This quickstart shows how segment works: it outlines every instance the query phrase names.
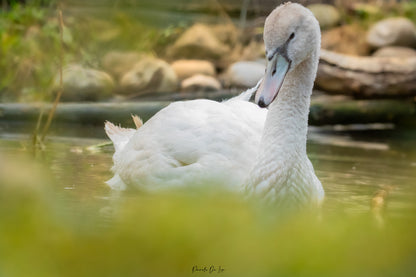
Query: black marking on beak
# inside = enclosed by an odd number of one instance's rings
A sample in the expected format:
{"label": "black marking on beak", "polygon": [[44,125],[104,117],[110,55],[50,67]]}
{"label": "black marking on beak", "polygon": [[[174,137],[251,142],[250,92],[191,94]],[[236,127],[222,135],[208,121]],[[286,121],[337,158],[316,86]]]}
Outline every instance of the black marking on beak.
{"label": "black marking on beak", "polygon": [[258,105],[262,108],[266,108],[267,106],[264,101],[264,98],[262,97],[261,96],[258,102]]}

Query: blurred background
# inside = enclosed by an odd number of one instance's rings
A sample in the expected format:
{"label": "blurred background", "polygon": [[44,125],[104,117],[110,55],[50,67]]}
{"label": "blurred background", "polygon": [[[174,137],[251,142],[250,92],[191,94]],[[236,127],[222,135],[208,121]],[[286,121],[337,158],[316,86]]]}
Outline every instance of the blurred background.
{"label": "blurred background", "polygon": [[254,86],[264,73],[265,65],[262,34],[265,17],[283,1],[261,0],[88,0],[0,0],[0,276],[193,276],[210,274],[191,270],[213,267],[215,274],[223,267],[223,276],[416,276],[416,217],[416,1],[381,0],[369,1],[296,1],[310,8],[320,23],[322,34],[322,50],[309,116],[308,154],[327,195],[322,210],[305,212],[294,216],[278,217],[274,210],[223,192],[202,191],[191,195],[116,194],[104,182],[111,178],[113,147],[105,136],[102,123],[107,120],[130,127],[134,126],[130,114],[138,114],[144,121],[172,101],[199,98],[224,100]]}
{"label": "blurred background", "polygon": [[[50,101],[59,87],[59,67],[64,68],[62,101],[118,101],[134,99],[168,100],[180,98],[211,97],[225,97],[236,88],[234,94],[245,88],[254,86],[264,71],[264,48],[262,40],[262,30],[265,18],[269,12],[283,1],[249,0],[237,1],[229,0],[127,1],[98,1],[54,0],[10,1],[2,0],[0,29],[1,41],[0,58],[0,101],[12,102]],[[414,57],[416,44],[415,32],[416,1],[339,1],[298,1],[312,10],[320,22],[322,30],[322,48],[339,53],[358,56]],[[400,98],[413,96],[415,89],[412,64],[402,63],[402,72],[394,72],[381,79],[381,86],[373,87],[361,80],[364,76],[354,76],[353,80],[341,75],[349,75],[348,66],[344,72],[329,74],[324,65],[318,74],[317,87],[326,93],[348,95],[361,98]],[[59,28],[58,8],[63,14],[63,26],[62,47]],[[410,71],[411,76],[398,81],[388,81]],[[353,60],[350,67],[366,67],[359,61]],[[322,63],[332,63],[325,54]],[[375,70],[382,65],[374,61]],[[388,18],[395,18],[386,22],[379,22]]]}

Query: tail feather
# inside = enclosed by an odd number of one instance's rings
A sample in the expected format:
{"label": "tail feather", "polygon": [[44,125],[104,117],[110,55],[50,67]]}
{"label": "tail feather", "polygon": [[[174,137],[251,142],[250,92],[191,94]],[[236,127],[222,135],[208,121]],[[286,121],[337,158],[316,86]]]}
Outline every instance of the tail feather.
{"label": "tail feather", "polygon": [[134,123],[136,127],[136,129],[139,129],[143,124],[143,122],[141,118],[136,115],[132,115],[134,114],[131,115]]}
{"label": "tail feather", "polygon": [[[117,126],[110,122],[106,120],[104,128],[107,135],[112,141],[115,149],[115,153],[114,154],[113,159],[117,159],[116,157],[129,141],[138,129],[143,125],[143,121],[136,115],[132,115],[133,121],[137,129],[128,128],[124,128],[120,126]],[[113,190],[124,190],[128,187],[126,185],[117,173],[111,179],[106,182]],[[113,170],[114,172],[114,167]]]}
{"label": "tail feather", "polygon": [[117,126],[112,123],[106,120],[105,125],[105,130],[107,135],[112,141],[114,145],[115,149],[116,152],[122,149],[127,143],[136,131],[137,130],[129,128],[125,128],[118,126]]}

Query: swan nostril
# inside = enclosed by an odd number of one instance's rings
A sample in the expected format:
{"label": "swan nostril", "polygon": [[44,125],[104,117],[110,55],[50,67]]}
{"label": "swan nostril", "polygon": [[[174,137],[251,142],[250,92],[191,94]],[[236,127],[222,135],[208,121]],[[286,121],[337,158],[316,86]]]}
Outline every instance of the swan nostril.
{"label": "swan nostril", "polygon": [[267,106],[264,101],[264,99],[265,98],[261,97],[258,102],[258,105],[262,108],[268,107]]}

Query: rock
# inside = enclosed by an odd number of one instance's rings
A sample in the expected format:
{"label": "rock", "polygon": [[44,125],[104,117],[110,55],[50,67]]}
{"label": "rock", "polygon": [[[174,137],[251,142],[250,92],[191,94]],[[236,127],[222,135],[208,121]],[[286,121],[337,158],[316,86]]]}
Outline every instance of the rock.
{"label": "rock", "polygon": [[145,57],[137,63],[134,66],[131,70],[122,76],[118,93],[123,94],[130,94],[139,95],[151,92],[172,92],[177,90],[178,86],[178,79],[172,67],[166,62],[160,59],[149,57]]}
{"label": "rock", "polygon": [[195,24],[181,35],[175,42],[173,46],[166,51],[169,57],[176,58],[195,59],[199,59],[218,60],[229,52],[230,48],[223,43],[217,38],[209,27],[205,25],[201,24]]}
{"label": "rock", "polygon": [[174,62],[171,65],[177,76],[180,80],[182,80],[190,77],[194,75],[199,74],[210,76],[215,76],[216,72],[214,65],[211,62],[203,60],[178,60]]}
{"label": "rock", "polygon": [[259,59],[263,59],[265,56],[265,49],[264,42],[258,42],[254,40],[251,40],[248,45],[243,48],[240,58],[240,60],[244,60],[253,61]]}
{"label": "rock", "polygon": [[378,22],[369,29],[367,36],[367,41],[372,47],[376,48],[380,48],[386,46],[399,46],[416,47],[416,28],[414,24],[409,19],[401,17],[395,18],[389,18]]}
{"label": "rock", "polygon": [[396,46],[386,46],[388,47],[383,47],[379,49],[375,52],[374,51],[373,56],[378,57],[396,57],[403,58],[416,57],[416,50],[412,49],[412,48]]}
{"label": "rock", "polygon": [[[86,68],[80,65],[69,65],[63,69],[63,93],[61,97],[61,101],[94,101],[106,99],[111,97],[114,86],[113,78],[105,72],[89,68]],[[53,90],[54,94],[59,90],[59,86],[60,79],[58,73],[54,79]]]}
{"label": "rock", "polygon": [[221,89],[221,85],[219,81],[215,78],[211,76],[201,75],[202,74],[198,74],[193,76],[182,81],[181,86],[181,91],[189,92],[196,91],[217,91]]}
{"label": "rock", "polygon": [[367,32],[362,28],[357,25],[346,25],[338,27],[322,32],[322,38],[321,47],[324,49],[345,54],[363,56],[369,55],[370,51],[370,47],[367,42],[365,37]]}
{"label": "rock", "polygon": [[105,71],[111,74],[116,80],[120,80],[123,75],[132,69],[135,64],[138,63],[143,56],[142,54],[135,52],[129,52],[111,51],[105,55],[102,61],[102,65]]}
{"label": "rock", "polygon": [[216,24],[218,25],[210,26],[211,31],[217,39],[221,42],[226,45],[233,46],[238,42],[238,31],[234,24],[230,24]]}
{"label": "rock", "polygon": [[306,7],[310,9],[317,19],[320,25],[321,29],[327,29],[336,26],[340,21],[340,14],[339,12],[334,6],[326,4],[312,4]]}
{"label": "rock", "polygon": [[237,43],[230,52],[230,53],[223,57],[220,61],[216,62],[216,66],[218,70],[223,72],[227,70],[230,65],[239,61],[256,61],[260,59],[264,59],[265,55],[265,48],[263,42],[259,42],[253,39],[246,44],[241,43]]}
{"label": "rock", "polygon": [[257,62],[251,61],[240,61],[231,65],[227,70],[225,74],[225,83],[230,86],[241,87],[254,87],[257,83],[263,76],[265,72],[265,65]]}

